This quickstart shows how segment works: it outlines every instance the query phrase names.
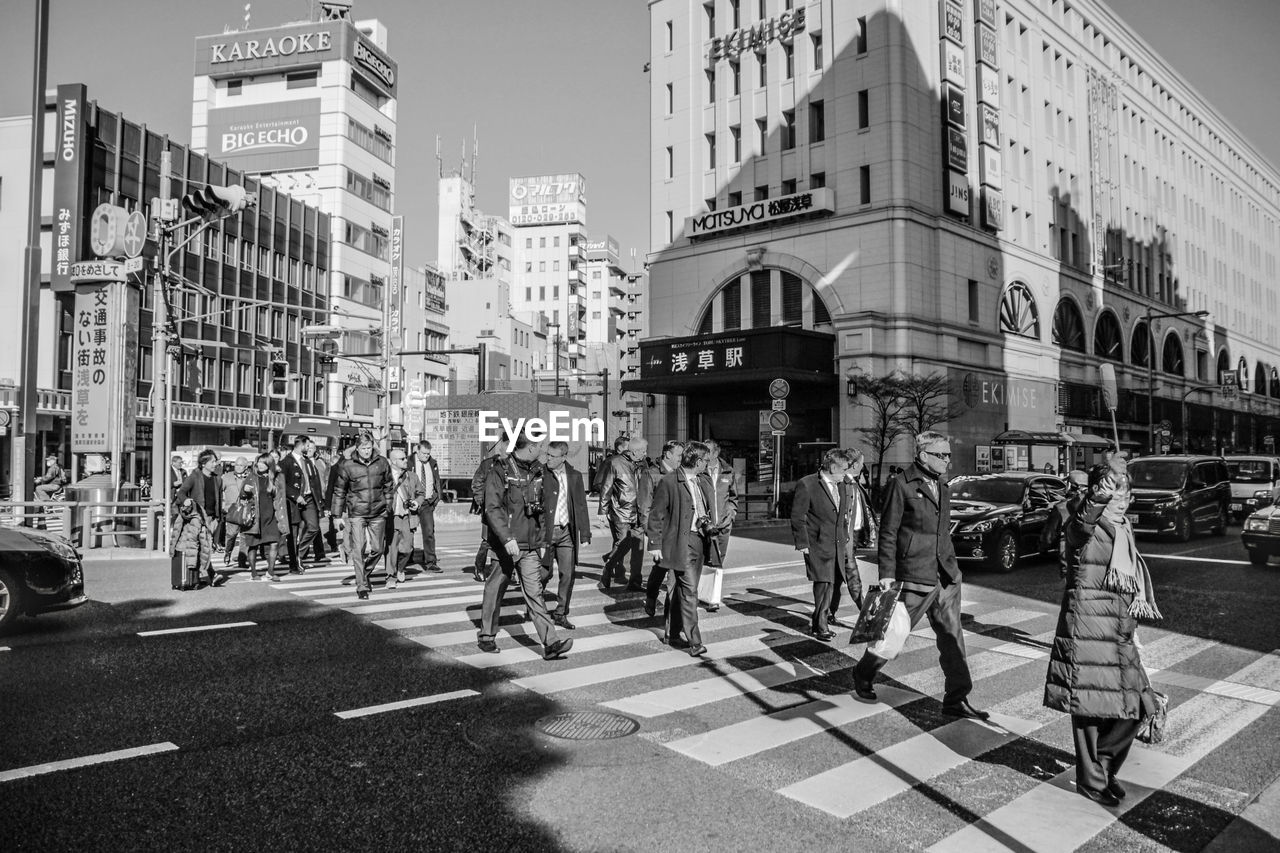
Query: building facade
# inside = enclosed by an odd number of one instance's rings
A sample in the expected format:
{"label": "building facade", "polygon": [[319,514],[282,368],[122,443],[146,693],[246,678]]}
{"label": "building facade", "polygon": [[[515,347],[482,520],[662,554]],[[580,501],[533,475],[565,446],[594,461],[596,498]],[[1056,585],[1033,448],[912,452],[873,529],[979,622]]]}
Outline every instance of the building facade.
{"label": "building facade", "polygon": [[[61,85],[47,103],[40,309],[40,363],[31,381],[38,382],[40,454],[53,452],[69,463],[76,285],[70,279],[70,263],[94,257],[88,245],[93,209],[103,202],[150,215],[150,201],[160,195],[162,151],[172,156],[171,193],[175,199],[208,185],[241,186],[256,197],[256,206],[215,222],[174,256],[172,268],[178,279],[169,305],[182,348],[172,383],[174,446],[268,444],[291,415],[325,413],[325,369],[298,340],[299,328],[328,316],[329,218],[325,213],[170,140],[164,134],[98,106],[83,84]],[[135,390],[137,421],[135,447],[122,462],[127,477],[149,473],[151,463],[152,329],[154,241],[148,241],[141,255],[148,261],[142,272],[128,276],[138,295],[136,371],[124,381]],[[0,122],[0,177],[8,188],[26,187],[29,156],[29,120],[9,119]],[[10,227],[1,257],[19,259],[4,265],[0,291],[19,303],[25,227]],[[0,407],[16,413],[19,363],[16,344],[0,353]],[[268,390],[272,363],[285,361],[292,385],[289,396],[271,397]],[[16,343],[20,338],[20,312],[8,312],[3,338]],[[27,219],[24,205],[7,205],[6,216]],[[12,437],[3,436],[6,481]]]}
{"label": "building facade", "polygon": [[[343,329],[338,352],[365,353],[381,351],[391,264],[396,152],[397,66],[387,52],[387,28],[376,20],[351,21],[349,3],[320,3],[317,20],[197,37],[192,112],[192,147],[258,178],[264,185],[323,209],[331,218],[332,266],[325,287],[332,311],[324,324]],[[371,380],[368,362],[338,358],[327,389],[328,414],[371,425],[392,383],[380,375]]]}
{"label": "building facade", "polygon": [[[653,0],[651,10],[651,243],[647,340],[641,346],[641,377],[627,386],[654,395],[645,426],[651,438],[714,435],[756,476],[771,471],[774,429],[783,423],[783,480],[811,472],[820,452],[833,444],[866,446],[875,418],[860,391],[869,379],[895,374],[943,383],[924,418],[953,435],[955,472],[1077,466],[1094,460],[1112,426],[1099,391],[1099,367],[1110,363],[1117,374],[1120,441],[1135,450],[1247,451],[1273,447],[1280,420],[1280,289],[1275,272],[1280,173],[1101,2],[958,0],[906,4],[869,0],[710,0],[704,3]],[[787,379],[786,417],[772,422],[771,380]],[[879,462],[900,463],[910,458],[910,440],[898,440]]]}

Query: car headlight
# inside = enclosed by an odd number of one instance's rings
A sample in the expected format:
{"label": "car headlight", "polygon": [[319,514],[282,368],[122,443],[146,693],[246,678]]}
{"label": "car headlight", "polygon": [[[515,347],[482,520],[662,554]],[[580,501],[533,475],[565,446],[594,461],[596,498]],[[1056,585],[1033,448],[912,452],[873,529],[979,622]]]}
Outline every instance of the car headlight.
{"label": "car headlight", "polygon": [[49,539],[41,539],[40,543],[47,551],[71,562],[77,562],[79,558],[77,551],[70,545],[60,541]]}
{"label": "car headlight", "polygon": [[1265,499],[1270,498],[1271,494],[1271,490],[1266,489],[1254,491],[1253,497],[1256,499]]}
{"label": "car headlight", "polygon": [[1158,511],[1173,509],[1179,506],[1181,502],[1180,498],[1174,497],[1176,498],[1155,502],[1154,509]]}
{"label": "car headlight", "polygon": [[1268,526],[1268,520],[1264,517],[1255,515],[1247,518],[1244,524],[1244,530],[1254,532],[1267,530]]}
{"label": "car headlight", "polygon": [[992,529],[996,525],[996,520],[991,519],[984,520],[964,525],[959,528],[958,532],[965,533],[983,533]]}

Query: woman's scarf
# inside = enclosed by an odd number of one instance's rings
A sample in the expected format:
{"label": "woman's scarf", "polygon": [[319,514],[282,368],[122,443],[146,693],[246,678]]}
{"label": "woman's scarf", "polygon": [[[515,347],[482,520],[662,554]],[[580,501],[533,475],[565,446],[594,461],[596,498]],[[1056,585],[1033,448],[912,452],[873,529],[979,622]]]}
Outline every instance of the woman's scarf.
{"label": "woman's scarf", "polygon": [[1133,531],[1124,512],[1129,502],[1128,485],[1121,484],[1112,495],[1102,514],[1113,530],[1113,548],[1103,582],[1103,587],[1109,590],[1134,596],[1128,609],[1129,613],[1137,618],[1156,619],[1162,618],[1155,601],[1152,581],[1145,561],[1137,550]]}

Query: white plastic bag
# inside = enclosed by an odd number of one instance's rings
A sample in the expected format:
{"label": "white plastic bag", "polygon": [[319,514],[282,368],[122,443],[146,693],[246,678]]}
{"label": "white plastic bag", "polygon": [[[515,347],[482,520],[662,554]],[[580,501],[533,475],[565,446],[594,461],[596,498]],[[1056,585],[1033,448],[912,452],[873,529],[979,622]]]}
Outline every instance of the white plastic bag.
{"label": "white plastic bag", "polygon": [[698,601],[710,607],[717,607],[721,605],[722,599],[723,569],[719,568],[711,569],[704,568],[699,581],[697,593]]}
{"label": "white plastic bag", "polygon": [[867,652],[887,661],[895,659],[901,651],[911,630],[910,620],[907,609],[899,600],[896,604],[883,638],[867,647]]}

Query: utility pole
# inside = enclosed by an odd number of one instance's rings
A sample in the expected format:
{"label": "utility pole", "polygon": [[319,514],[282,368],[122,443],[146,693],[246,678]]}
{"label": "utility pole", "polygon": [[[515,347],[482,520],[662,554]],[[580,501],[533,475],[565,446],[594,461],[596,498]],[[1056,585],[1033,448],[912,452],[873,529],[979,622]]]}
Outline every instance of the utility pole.
{"label": "utility pole", "polygon": [[172,167],[172,155],[168,149],[161,152],[158,215],[152,214],[157,230],[157,268],[153,274],[152,320],[152,493],[160,496],[162,504],[163,539],[166,553],[170,548],[167,512],[172,500],[168,467],[169,448],[168,329],[169,321],[165,291],[169,270],[169,251],[170,231],[163,217],[167,216],[165,209],[171,198],[170,182]]}
{"label": "utility pole", "polygon": [[37,369],[38,365],[40,286],[42,268],[40,244],[43,194],[45,101],[49,6],[49,0],[38,0],[36,8],[34,60],[31,121],[30,181],[28,203],[28,240],[24,252],[23,286],[21,300],[21,330],[19,378],[21,383],[19,400],[20,422],[16,430],[11,469],[12,497],[20,501],[33,499],[34,495],[34,473],[38,468]]}
{"label": "utility pole", "polygon": [[602,417],[605,427],[606,436],[605,441],[607,443],[609,429],[608,431],[609,409],[608,403],[609,395],[609,370],[607,366],[600,371],[603,380],[602,389],[602,398],[603,404],[602,413]]}

